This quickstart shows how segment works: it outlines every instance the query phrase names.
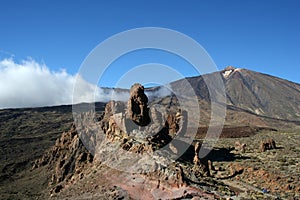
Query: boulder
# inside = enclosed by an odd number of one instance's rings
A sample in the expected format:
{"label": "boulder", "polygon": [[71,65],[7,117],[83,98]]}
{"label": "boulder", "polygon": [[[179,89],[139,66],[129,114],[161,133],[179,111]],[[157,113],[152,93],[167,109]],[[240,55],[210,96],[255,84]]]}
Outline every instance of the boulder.
{"label": "boulder", "polygon": [[244,143],[241,144],[239,141],[236,141],[235,144],[235,150],[240,151],[243,153],[245,153],[246,149],[246,146],[248,146]]}
{"label": "boulder", "polygon": [[265,152],[267,150],[276,149],[276,142],[272,139],[269,139],[261,141],[260,146],[260,150],[261,152]]}

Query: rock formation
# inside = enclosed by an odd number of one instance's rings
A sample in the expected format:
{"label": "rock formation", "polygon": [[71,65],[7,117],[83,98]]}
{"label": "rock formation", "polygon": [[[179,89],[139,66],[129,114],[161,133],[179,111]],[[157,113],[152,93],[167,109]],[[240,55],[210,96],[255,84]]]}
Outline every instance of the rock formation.
{"label": "rock formation", "polygon": [[273,139],[269,139],[267,140],[261,141],[260,146],[260,148],[259,148],[261,152],[265,152],[267,150],[276,149],[276,144],[274,140]]}
{"label": "rock formation", "polygon": [[[195,145],[194,160],[188,158],[187,163],[182,163],[175,160],[181,144],[185,142],[183,136],[185,135],[180,133],[186,131],[186,115],[186,111],[180,109],[172,108],[172,112],[167,112],[158,106],[148,107],[148,99],[144,92],[144,87],[139,84],[135,84],[131,87],[130,96],[127,105],[123,102],[111,101],[106,104],[105,111],[101,117],[97,118],[94,112],[81,113],[76,122],[77,128],[74,124],[70,131],[63,133],[61,138],[57,139],[55,146],[51,149],[40,159],[35,162],[33,168],[37,168],[43,166],[47,166],[53,173],[50,183],[51,188],[50,193],[55,194],[60,193],[68,184],[75,183],[87,174],[92,172],[90,170],[93,166],[109,163],[109,167],[117,169],[123,165],[133,170],[137,177],[145,183],[149,183],[149,187],[154,187],[149,191],[155,191],[156,195],[163,197],[172,197],[176,198],[203,193],[199,188],[190,187],[188,177],[198,180],[205,176],[210,176],[208,160],[203,159],[199,160],[199,150],[201,146],[199,142]],[[134,155],[137,159],[131,161],[127,155]],[[170,143],[177,136],[175,144]],[[158,150],[163,149],[159,154],[154,154]],[[124,188],[130,190],[125,183]],[[85,148],[86,146],[92,153],[92,154]],[[99,122],[94,120],[99,118]]]}
{"label": "rock formation", "polygon": [[93,157],[85,147],[79,138],[74,123],[71,128],[68,132],[64,132],[61,137],[57,139],[55,145],[49,151],[45,153],[43,157],[37,160],[33,165],[33,169],[44,166],[48,166],[49,170],[53,171],[53,173],[49,184],[52,188],[50,191],[51,194],[60,192],[68,182],[78,179],[83,175],[82,171],[89,164],[93,162]]}
{"label": "rock formation", "polygon": [[181,115],[179,112],[174,115],[175,114],[169,114],[167,118],[167,122],[166,123],[169,130],[169,133],[173,136],[178,132],[179,128],[179,121],[180,121],[182,116]]}
{"label": "rock formation", "polygon": [[202,175],[208,176],[210,175],[209,166],[209,161],[205,159],[199,159],[199,151],[201,147],[200,143],[198,141],[195,145],[195,155],[193,160],[194,166],[193,165],[193,170],[195,174],[195,175],[200,176],[204,176]]}
{"label": "rock formation", "polygon": [[136,83],[131,87],[130,92],[130,98],[128,101],[127,110],[127,114],[130,119],[138,125],[141,126],[145,126],[149,124],[150,122],[149,112],[148,103],[148,98],[145,94],[144,91],[144,87],[140,84]]}
{"label": "rock formation", "polygon": [[[168,144],[176,134],[178,132],[184,117],[179,110],[171,113],[165,113],[163,108],[160,108],[159,105],[148,108],[148,99],[144,92],[144,87],[141,85],[136,83],[131,87],[130,94],[130,98],[127,103],[127,105],[122,102],[111,101],[107,103],[104,114],[100,122],[105,138],[111,141],[120,141],[122,149],[135,153],[152,152]],[[170,144],[170,149],[175,155],[177,151],[175,147]]]}
{"label": "rock formation", "polygon": [[241,144],[239,141],[236,141],[235,144],[235,150],[240,151],[243,153],[245,153],[246,149],[246,146],[248,146],[244,143]]}

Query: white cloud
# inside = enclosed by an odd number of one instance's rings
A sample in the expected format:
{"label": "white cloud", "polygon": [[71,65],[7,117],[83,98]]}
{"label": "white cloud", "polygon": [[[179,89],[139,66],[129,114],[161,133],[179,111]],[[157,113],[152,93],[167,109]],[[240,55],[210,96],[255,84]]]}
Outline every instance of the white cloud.
{"label": "white cloud", "polygon": [[151,101],[156,98],[163,97],[173,94],[171,92],[171,86],[169,85],[164,85],[166,86],[161,86],[158,90],[150,91],[146,91],[145,93],[148,97],[150,101]]}
{"label": "white cloud", "polygon": [[4,59],[0,61],[0,108],[9,108],[32,107],[57,105],[72,104],[73,96],[73,88],[76,81],[78,82],[76,89],[80,94],[79,98],[76,98],[74,103],[84,102],[107,101],[111,98],[112,94],[116,100],[125,100],[129,94],[123,93],[113,94],[111,90],[103,90],[98,87],[83,80],[80,76],[68,74],[65,70],[55,71],[51,71],[45,64],[41,64],[31,59],[25,60],[19,63],[18,63],[11,59]]}
{"label": "white cloud", "polygon": [[[65,70],[56,71],[52,71],[44,64],[39,63],[32,59],[23,60],[22,62],[18,63],[11,58],[0,60],[0,108],[10,108],[33,107],[60,105],[85,102],[93,102],[97,101],[106,102],[112,99],[120,101],[127,101],[129,98],[129,91],[123,91],[115,92],[111,89],[102,89],[95,85],[87,82],[81,76],[68,74]],[[170,94],[169,90],[165,88],[162,88],[154,92],[146,92],[150,99],[160,96],[166,96]],[[76,89],[74,93],[74,85]]]}

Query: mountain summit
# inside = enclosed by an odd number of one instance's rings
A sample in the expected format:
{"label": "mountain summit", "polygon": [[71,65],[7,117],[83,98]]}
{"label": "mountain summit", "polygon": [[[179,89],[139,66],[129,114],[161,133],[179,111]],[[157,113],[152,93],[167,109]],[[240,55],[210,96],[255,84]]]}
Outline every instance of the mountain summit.
{"label": "mountain summit", "polygon": [[[202,102],[210,102],[210,95],[206,83],[213,83],[216,78],[221,76],[223,80],[226,93],[226,99],[227,107],[229,110],[238,110],[261,117],[271,119],[285,121],[296,122],[299,126],[300,118],[300,85],[277,77],[245,69],[228,66],[223,70],[209,74],[207,74],[200,76],[187,78],[188,81],[193,88],[196,94]],[[172,87],[185,89],[182,85],[183,80],[179,80],[171,83]]]}
{"label": "mountain summit", "polygon": [[[300,115],[300,85],[295,83],[272,76],[244,69],[234,69],[228,70],[228,69],[223,72],[225,86],[226,86],[227,100],[228,105],[233,105],[240,108],[256,113],[256,114],[270,117],[278,119],[292,120],[299,119]],[[228,73],[227,78],[224,73]]]}

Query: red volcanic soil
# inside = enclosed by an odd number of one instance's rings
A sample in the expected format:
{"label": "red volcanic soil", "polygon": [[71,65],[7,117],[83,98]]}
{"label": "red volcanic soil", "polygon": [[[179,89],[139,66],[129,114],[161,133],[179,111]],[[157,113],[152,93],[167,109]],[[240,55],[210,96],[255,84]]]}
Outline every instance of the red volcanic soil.
{"label": "red volcanic soil", "polygon": [[131,198],[136,199],[143,199],[147,200],[164,199],[174,199],[187,197],[192,196],[198,196],[207,199],[215,199],[215,194],[209,193],[198,188],[192,187],[185,184],[181,185],[176,185],[172,186],[168,185],[164,185],[157,180],[152,180],[147,178],[142,175],[138,174],[131,174],[124,172],[111,172],[115,170],[113,170],[108,173],[106,173],[105,178],[109,181],[111,185],[115,185],[125,190],[129,194]]}

